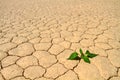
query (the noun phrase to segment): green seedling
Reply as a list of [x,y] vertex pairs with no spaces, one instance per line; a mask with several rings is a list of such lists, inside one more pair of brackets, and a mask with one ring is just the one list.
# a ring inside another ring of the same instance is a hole
[[69,56],[68,60],[78,60],[83,59],[86,63],[90,63],[90,59],[88,58],[93,58],[97,56],[99,54],[90,53],[87,49],[85,53],[84,54],[81,48],[79,52],[80,52],[80,54],[76,52],[74,52]]

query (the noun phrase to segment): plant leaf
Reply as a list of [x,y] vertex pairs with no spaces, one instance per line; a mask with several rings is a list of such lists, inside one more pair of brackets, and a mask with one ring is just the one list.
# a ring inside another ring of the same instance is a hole
[[87,54],[87,55],[91,53],[87,50],[86,50],[85,54]]
[[91,53],[87,50],[85,54],[88,56],[86,57],[92,58],[97,56],[99,54],[95,54]]
[[81,57],[85,62],[90,63],[90,61],[88,57],[87,56],[83,56]]
[[69,60],[76,60],[74,59],[78,58],[78,53],[77,52],[73,52],[68,59]]
[[84,55],[82,49],[80,47],[80,53],[82,57]]
[[97,56],[99,54],[94,54],[90,53],[92,54],[86,55],[90,58],[92,58]]

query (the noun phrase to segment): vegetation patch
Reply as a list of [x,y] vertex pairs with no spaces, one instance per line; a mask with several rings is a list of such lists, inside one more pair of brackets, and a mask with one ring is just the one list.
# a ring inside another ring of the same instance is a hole
[[93,58],[97,56],[98,54],[91,53],[89,50],[86,50],[86,52],[84,54],[82,49],[79,50],[79,51],[81,53],[75,52],[74,52],[69,56],[68,60],[78,60],[83,59],[86,63],[90,63],[90,59],[88,58]]

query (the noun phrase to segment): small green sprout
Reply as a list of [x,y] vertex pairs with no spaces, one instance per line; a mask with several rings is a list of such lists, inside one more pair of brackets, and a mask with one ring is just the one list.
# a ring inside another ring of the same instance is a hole
[[83,59],[85,62],[90,63],[90,59],[88,58],[92,58],[97,56],[99,54],[90,53],[87,49],[85,53],[85,55],[82,50],[81,48],[80,50],[80,54],[76,52],[74,52],[69,56],[68,60],[78,60]]

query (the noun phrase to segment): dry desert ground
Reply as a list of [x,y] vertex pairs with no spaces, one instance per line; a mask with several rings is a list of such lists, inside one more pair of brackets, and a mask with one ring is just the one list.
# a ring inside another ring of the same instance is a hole
[[[120,0],[0,0],[0,80],[120,80]],[[100,54],[96,57],[91,59],[90,65],[82,60],[67,60],[71,53],[75,51],[79,52],[80,47],[83,51],[88,50],[96,54]]]

